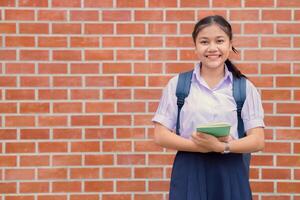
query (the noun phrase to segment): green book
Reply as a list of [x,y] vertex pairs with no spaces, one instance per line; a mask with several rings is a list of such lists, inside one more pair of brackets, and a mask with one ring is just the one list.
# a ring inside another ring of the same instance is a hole
[[197,132],[201,132],[212,135],[216,137],[219,137],[228,136],[230,132],[231,124],[224,122],[217,122],[215,123],[211,123],[203,124],[197,127]]

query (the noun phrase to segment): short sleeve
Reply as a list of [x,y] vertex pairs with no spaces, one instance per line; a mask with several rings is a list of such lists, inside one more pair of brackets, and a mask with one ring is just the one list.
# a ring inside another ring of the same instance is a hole
[[152,120],[153,122],[157,122],[163,125],[169,129],[174,131],[176,124],[177,114],[178,110],[177,112],[176,94],[175,96],[177,82],[178,80],[178,76],[175,76],[170,80],[165,88],[164,88],[162,96],[160,100],[159,105],[155,114]]
[[257,90],[255,86],[248,80],[247,79],[246,95],[247,93],[246,98],[243,106],[241,115],[244,123],[244,127],[246,132],[250,129],[257,127],[265,127],[264,120],[263,122],[264,116],[264,111],[263,109],[260,95]]

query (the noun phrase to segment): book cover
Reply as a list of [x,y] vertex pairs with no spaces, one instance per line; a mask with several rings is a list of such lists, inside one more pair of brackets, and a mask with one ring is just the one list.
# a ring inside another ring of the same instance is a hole
[[197,128],[197,132],[202,132],[208,134],[210,134],[216,137],[219,137],[228,136],[230,132],[231,124],[224,122],[218,122],[214,123],[210,123],[199,125]]

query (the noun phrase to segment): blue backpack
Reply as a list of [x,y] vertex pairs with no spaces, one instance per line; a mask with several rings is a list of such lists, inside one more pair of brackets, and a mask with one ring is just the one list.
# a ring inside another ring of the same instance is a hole
[[[234,77],[233,80],[233,96],[236,102],[237,106],[238,131],[239,138],[245,137],[246,135],[245,131],[244,130],[244,124],[241,115],[242,108],[245,100],[246,98],[246,78],[244,77],[238,78]],[[176,92],[178,110],[176,128],[176,134],[179,135],[180,123],[180,112],[185,102],[185,98],[189,95],[193,70],[190,71],[181,73],[180,72],[177,85]],[[244,162],[249,175],[249,171],[251,155],[250,153],[243,153]]]

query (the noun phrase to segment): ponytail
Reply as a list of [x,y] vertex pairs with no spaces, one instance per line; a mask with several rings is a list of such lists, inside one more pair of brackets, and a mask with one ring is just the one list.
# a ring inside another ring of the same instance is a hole
[[248,78],[243,74],[242,74],[238,68],[228,59],[225,61],[225,63],[229,71],[232,72],[233,76],[237,78],[239,78],[243,77]]

